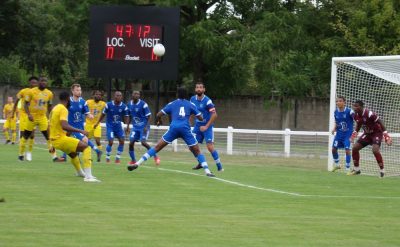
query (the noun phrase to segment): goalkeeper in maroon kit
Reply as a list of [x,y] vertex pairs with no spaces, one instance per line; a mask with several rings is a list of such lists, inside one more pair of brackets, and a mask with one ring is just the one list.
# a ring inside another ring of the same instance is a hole
[[353,146],[352,153],[354,168],[348,175],[357,175],[361,174],[359,164],[360,156],[359,151],[363,148],[369,145],[372,145],[372,151],[380,168],[380,177],[384,177],[384,165],[382,156],[380,150],[381,143],[383,138],[388,145],[392,145],[392,140],[387,131],[386,132],[386,128],[381,120],[375,113],[364,107],[364,103],[360,100],[353,103],[353,109],[355,113],[354,118],[356,122],[356,126],[355,130],[352,135],[352,139],[356,138],[359,130],[363,127],[363,133],[361,136]]

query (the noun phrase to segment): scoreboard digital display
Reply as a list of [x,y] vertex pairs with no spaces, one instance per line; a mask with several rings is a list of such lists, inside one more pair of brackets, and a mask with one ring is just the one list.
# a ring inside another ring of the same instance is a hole
[[[177,80],[178,76],[179,48],[179,24],[180,12],[179,8],[172,8],[149,6],[91,6],[90,12],[89,55],[89,60],[88,69],[90,77],[101,78],[124,78],[143,79],[166,80]],[[161,57],[156,56],[153,52],[153,47],[160,42],[165,48],[165,55]]]
[[129,23],[130,24],[105,24],[104,33],[105,48],[104,57],[105,60],[139,61],[156,62],[161,61],[161,58],[153,54],[153,46],[159,43],[163,43],[162,26],[156,25],[133,24]]

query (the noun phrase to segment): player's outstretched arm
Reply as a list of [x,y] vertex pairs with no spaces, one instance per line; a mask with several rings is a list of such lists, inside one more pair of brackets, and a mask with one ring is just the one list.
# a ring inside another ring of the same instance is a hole
[[384,139],[386,144],[390,146],[393,142],[392,143],[392,138],[390,136],[382,120],[380,119],[377,120],[377,121],[380,125],[383,132]]

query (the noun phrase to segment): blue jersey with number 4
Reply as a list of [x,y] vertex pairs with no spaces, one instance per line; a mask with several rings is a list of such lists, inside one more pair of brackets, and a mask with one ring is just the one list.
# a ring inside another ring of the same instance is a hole
[[89,114],[89,110],[85,100],[84,99],[80,97],[76,102],[73,97],[70,97],[70,104],[68,110],[68,122],[72,127],[84,130],[85,114]]
[[201,114],[194,104],[193,104],[187,100],[183,99],[178,99],[168,104],[161,110],[164,114],[172,116],[171,117],[171,121],[172,119],[170,126],[179,128],[182,127],[190,127],[189,119],[191,115],[199,116]]
[[336,132],[338,137],[348,137],[352,134],[353,130],[354,115],[354,111],[347,107],[345,107],[343,111],[341,111],[337,108],[334,113],[334,116],[336,124]]

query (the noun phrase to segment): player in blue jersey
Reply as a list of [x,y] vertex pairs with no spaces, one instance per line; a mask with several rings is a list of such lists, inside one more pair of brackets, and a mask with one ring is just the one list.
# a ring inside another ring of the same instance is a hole
[[125,135],[123,127],[123,123],[128,124],[129,114],[127,106],[122,102],[122,94],[119,90],[114,93],[114,100],[107,103],[103,111],[101,116],[98,121],[94,126],[95,129],[102,120],[106,115],[106,128],[107,134],[108,144],[106,148],[106,162],[109,163],[113,144],[114,138],[118,138],[119,144],[117,148],[117,152],[115,162],[115,163],[119,165],[122,152],[123,152],[125,139]]
[[[128,163],[131,165],[135,164],[136,162],[134,147],[135,142],[141,142],[142,146],[146,147],[148,150],[152,147],[146,142],[148,138],[150,132],[150,128],[149,119],[151,115],[151,112],[149,108],[147,103],[141,99],[140,100],[141,95],[139,91],[133,91],[132,95],[132,99],[127,106],[129,111],[130,119],[129,117],[128,131],[129,129],[129,124],[132,123],[132,129],[130,134],[129,153],[132,160]],[[156,154],[154,157],[157,166],[160,164],[160,159]]]
[[[70,99],[68,107],[68,124],[75,128],[79,129],[84,130],[85,117],[92,118],[94,117],[90,112],[87,105],[85,100],[81,97],[82,91],[80,84],[73,84],[71,87],[71,92],[73,96]],[[97,161],[100,162],[102,153],[102,151],[97,148],[92,141],[91,141],[85,136],[79,132],[72,132],[71,135],[76,138],[86,143],[96,152],[97,156]],[[66,156],[64,153],[64,157],[66,160]]]
[[341,169],[341,165],[339,163],[340,159],[339,158],[338,149],[343,148],[345,149],[346,157],[346,170],[350,170],[351,156],[351,141],[350,141],[353,131],[354,111],[346,106],[346,99],[342,96],[338,96],[336,100],[336,104],[337,108],[334,113],[335,123],[334,129],[332,130],[332,134],[336,133],[333,143],[332,149],[332,153],[334,161],[334,166],[332,170],[333,172],[339,169]]
[[[204,119],[201,121],[196,119],[193,131],[195,135],[198,142],[202,144],[204,139],[208,150],[212,156],[217,166],[218,171],[223,171],[223,167],[221,162],[217,151],[214,146],[214,135],[213,130],[214,122],[217,117],[215,106],[210,98],[204,94],[205,92],[205,87],[203,82],[199,81],[195,83],[195,91],[196,95],[192,96],[190,100],[191,103],[195,104],[199,111],[201,112]],[[200,169],[203,167],[199,164],[192,168],[195,170]]]
[[162,123],[161,119],[163,115],[170,115],[171,119],[170,126],[168,130],[157,143],[156,146],[147,151],[136,163],[127,167],[129,171],[135,170],[145,161],[152,157],[166,146],[178,138],[182,138],[186,143],[191,151],[205,170],[206,175],[210,177],[216,177],[209,169],[204,155],[200,151],[198,143],[191,130],[189,119],[191,115],[195,115],[197,119],[202,120],[201,112],[198,111],[195,105],[186,100],[187,93],[184,88],[178,88],[178,99],[166,105],[161,111],[157,113],[157,125],[163,124]]

